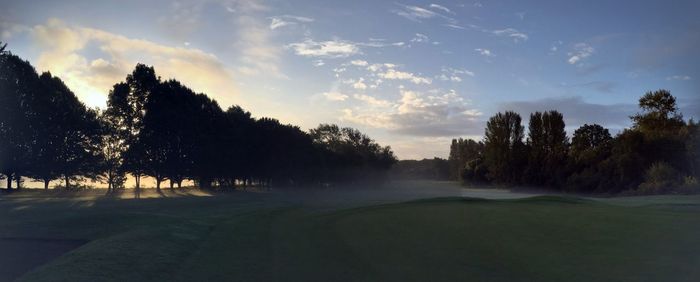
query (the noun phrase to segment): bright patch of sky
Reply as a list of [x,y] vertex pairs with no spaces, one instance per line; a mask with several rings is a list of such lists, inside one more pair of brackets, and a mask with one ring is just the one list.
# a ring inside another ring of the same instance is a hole
[[198,92],[205,92],[219,101],[223,108],[238,103],[258,117],[269,116],[310,129],[324,122],[359,128],[383,144],[391,145],[400,158],[446,157],[451,137],[482,138],[486,118],[500,110],[518,110],[526,121],[531,111],[557,109],[563,112],[570,132],[583,123],[599,123],[616,131],[629,125],[628,116],[636,112],[635,101],[648,90],[669,89],[677,97],[685,116],[699,118],[700,38],[700,1],[538,1],[529,4],[524,1],[310,1],[220,0],[198,1],[121,1],[117,4],[100,1],[26,1],[5,1],[0,12],[0,38],[11,51],[32,62],[39,71],[50,71],[64,80],[85,104],[104,108],[109,87],[124,78],[137,62],[153,65],[162,77],[179,79]]

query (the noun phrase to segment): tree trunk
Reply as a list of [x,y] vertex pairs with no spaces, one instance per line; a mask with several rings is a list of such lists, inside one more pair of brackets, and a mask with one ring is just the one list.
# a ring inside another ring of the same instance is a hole
[[168,187],[172,190],[174,187],[174,182],[171,178],[169,181],[169,186],[171,187]]
[[160,187],[162,180],[160,178],[156,178],[156,186],[157,192],[160,192],[161,191]]
[[12,190],[12,174],[10,173],[8,174],[7,175],[7,189],[8,191]]
[[181,179],[177,181],[177,183],[178,189],[182,187],[181,186],[182,180]]
[[65,187],[66,189],[70,188],[69,178],[70,177],[66,175],[65,178]]
[[44,189],[47,190],[48,190],[49,186],[49,184],[50,180],[46,180],[45,178],[44,183]]
[[136,174],[134,174],[135,182],[135,186],[136,184],[135,189],[138,191],[140,188],[140,175]]
[[18,175],[15,177],[16,185],[17,190],[21,189],[21,177],[22,176]]

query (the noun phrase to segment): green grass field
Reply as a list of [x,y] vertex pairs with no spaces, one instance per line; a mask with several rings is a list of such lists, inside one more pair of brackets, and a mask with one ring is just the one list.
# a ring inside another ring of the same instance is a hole
[[[336,194],[302,192],[295,199],[291,193],[261,193],[236,192],[210,196],[184,196],[134,200],[93,197],[42,197],[38,194],[0,196],[0,280],[16,279],[30,281],[171,281],[175,280],[202,281],[388,281],[700,281],[700,196],[642,197],[598,200],[553,196],[493,200],[457,197],[415,200],[392,203],[391,197],[365,200],[342,205],[326,200],[323,205],[312,205]],[[345,192],[336,197],[347,198],[352,192]]]

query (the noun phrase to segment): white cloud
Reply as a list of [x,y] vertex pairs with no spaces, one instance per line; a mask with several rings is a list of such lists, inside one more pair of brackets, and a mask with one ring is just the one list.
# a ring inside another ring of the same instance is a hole
[[430,95],[405,89],[400,89],[400,98],[394,102],[378,99],[365,95],[354,95],[356,99],[365,102],[365,106],[342,110],[341,120],[373,127],[386,129],[396,133],[417,136],[457,136],[466,133],[482,132],[483,128],[482,123],[479,119],[482,113],[475,109],[469,107],[469,103],[462,98],[453,90],[445,92],[438,90],[429,91]]
[[595,49],[591,46],[585,43],[576,43],[573,47],[572,51],[568,53],[569,59],[567,60],[569,64],[575,64],[584,59],[592,55],[595,51]]
[[378,76],[385,79],[396,80],[406,80],[410,81],[415,84],[430,84],[433,82],[428,78],[418,76],[408,72],[397,71],[391,67],[384,72],[378,74]]
[[430,8],[440,10],[449,13],[451,13],[450,9],[447,8],[441,5],[437,4],[430,4],[429,6]]
[[283,16],[270,17],[271,22],[270,23],[269,28],[272,30],[286,26],[299,24],[300,23],[307,23],[312,22],[315,20],[312,18],[289,15],[281,15]]
[[665,79],[667,80],[691,80],[691,77],[687,75],[673,75],[675,76],[670,76]]
[[367,85],[364,82],[364,78],[360,78],[359,80],[352,85],[354,89],[363,90],[367,89]]
[[413,38],[409,41],[414,42],[420,43],[423,42],[429,42],[429,40],[428,36],[424,35],[425,34],[416,33],[414,38]]
[[359,66],[367,66],[368,64],[368,62],[363,60],[352,60],[354,61],[350,61],[351,66],[352,65]]
[[[165,78],[175,78],[197,91],[203,91],[225,104],[232,104],[238,91],[231,73],[219,60],[215,55],[196,49],[168,46],[145,40],[131,38],[97,29],[67,26],[60,20],[50,19],[47,24],[34,26],[30,31],[33,38],[41,50],[35,65],[39,71],[47,70],[58,76],[76,93],[79,98],[89,106],[105,107],[107,94],[113,84],[123,80],[138,62],[153,65],[158,73]],[[87,46],[97,46],[102,53],[95,59],[89,60],[85,54]]]
[[488,57],[491,57],[495,56],[489,49],[477,48],[475,49],[473,49],[481,55]]
[[323,60],[319,59],[320,60],[315,60],[313,61],[313,65],[317,67],[325,65],[325,62]]
[[465,30],[466,28],[462,26],[454,24],[445,24],[444,26],[456,29]]
[[529,39],[528,35],[517,30],[513,28],[504,28],[506,29],[495,30],[489,31],[493,34],[499,36],[506,36],[511,38],[516,42],[520,41],[521,40],[525,41]]
[[273,18],[275,17],[271,18],[271,24],[270,22],[269,28],[272,30],[289,25],[293,24],[295,23],[285,21],[279,18]]
[[232,47],[240,51],[238,66],[238,71],[242,74],[252,76],[262,76],[285,79],[289,78],[281,71],[279,66],[280,56],[283,50],[280,46],[271,42],[271,38],[274,34],[265,20],[260,14],[268,10],[267,7],[255,1],[237,1],[228,4],[236,11],[237,41]]
[[473,77],[474,73],[471,71],[464,69],[458,69],[446,67],[442,67],[442,74],[436,77],[441,80],[446,81],[460,82],[462,81],[464,76],[469,76]]
[[354,94],[353,97],[358,100],[364,102],[369,105],[371,106],[378,107],[389,107],[393,104],[389,101],[376,98],[368,95],[362,94]]
[[342,58],[360,53],[360,49],[353,43],[348,41],[336,40],[317,42],[311,39],[307,39],[302,42],[289,44],[288,47],[294,50],[297,55],[308,57]]
[[[436,12],[423,8],[417,6],[407,5],[395,3],[402,8],[397,10],[392,10],[393,13],[400,16],[413,21],[420,22],[424,20],[435,18],[440,18],[445,20],[450,23],[454,24],[458,21],[452,18]],[[436,8],[431,5],[430,8]],[[443,8],[447,9],[447,8],[440,6]]]
[[338,92],[325,92],[321,94],[328,100],[333,101],[345,101],[348,97],[349,96]]

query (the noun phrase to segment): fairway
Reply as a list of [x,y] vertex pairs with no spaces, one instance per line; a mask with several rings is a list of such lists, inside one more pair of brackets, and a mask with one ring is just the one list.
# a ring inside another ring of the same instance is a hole
[[[406,196],[396,196],[400,203],[385,196],[372,198],[369,191],[362,201],[341,205],[342,199],[329,200],[335,192],[311,193],[271,193],[232,192],[214,195],[143,199],[11,197],[0,198],[0,233],[3,268],[25,269],[22,273],[0,271],[0,280],[41,281],[119,281],[140,280],[161,281],[182,280],[215,281],[452,281],[696,281],[700,278],[700,198],[696,196],[676,196],[598,200],[553,196],[538,196],[514,199],[487,199],[448,197],[405,201]],[[25,252],[34,252],[43,246],[49,254],[41,258],[26,258]],[[348,198],[353,192],[343,191],[339,197]],[[441,187],[445,192],[456,187]]]

